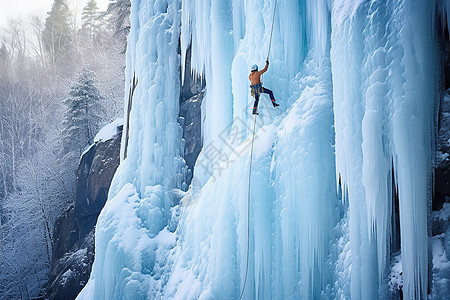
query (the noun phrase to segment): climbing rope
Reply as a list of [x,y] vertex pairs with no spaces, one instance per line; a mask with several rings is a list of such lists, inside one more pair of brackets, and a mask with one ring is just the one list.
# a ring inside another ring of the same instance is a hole
[[[254,116],[254,122],[252,140],[250,160],[249,171],[248,187],[247,208],[247,245],[246,264],[246,268],[243,286],[241,292],[239,299],[240,300],[242,299],[245,289],[247,279],[248,275],[249,255],[249,251],[250,229],[250,211],[251,177],[252,163],[254,144],[254,140],[256,125],[256,113]],[[269,59],[270,52],[273,33],[274,21],[275,17],[276,7],[277,1],[275,0],[275,2],[272,22],[270,39],[267,60]]]
[[275,0],[275,2],[273,16],[271,31],[269,46],[268,53],[266,60],[270,59],[269,58],[271,47],[272,38],[273,32],[274,23],[276,7],[277,3],[277,1]]
[[254,116],[254,121],[253,132],[251,150],[250,160],[249,171],[248,185],[247,210],[247,226],[247,250],[246,265],[246,269],[243,286],[239,300],[240,299],[241,300],[244,292],[247,279],[248,272],[249,256],[249,249],[250,229],[250,225],[249,227],[250,219],[250,195],[251,179],[252,161],[254,145],[254,140],[256,124],[256,113]]

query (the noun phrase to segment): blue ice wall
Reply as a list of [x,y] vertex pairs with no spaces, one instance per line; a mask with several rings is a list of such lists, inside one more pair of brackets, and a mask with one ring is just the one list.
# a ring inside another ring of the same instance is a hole
[[436,110],[439,97],[439,69],[437,65],[437,45],[434,39],[434,25],[435,3],[431,1],[375,1],[356,3],[345,1],[335,1],[332,11],[331,55],[333,82],[336,140],[336,166],[348,193],[345,198],[349,206],[349,223],[352,258],[351,297],[365,298],[383,291],[390,262],[389,250],[393,192],[392,188],[391,167],[393,167],[398,188],[400,209],[401,249],[404,296],[409,299],[424,299],[427,293],[428,251],[427,216],[431,198],[432,164]]
[[[108,201],[99,218],[96,235],[96,256],[89,283],[80,295],[79,299],[238,299],[243,287],[247,263],[247,242],[249,246],[247,283],[243,292],[244,299],[300,299],[338,298],[368,299],[389,297],[392,266],[401,270],[404,296],[409,299],[425,299],[428,288],[428,210],[431,194],[432,159],[439,78],[437,47],[434,37],[435,1],[365,1],[197,0],[133,0],[127,55],[127,91],[134,75],[138,80],[130,115],[127,157],[122,162],[113,181]],[[184,170],[182,132],[177,122],[181,73],[189,46],[192,51],[192,70],[206,82],[206,94],[202,104],[203,149],[196,163],[193,181],[187,192],[183,192]],[[257,119],[250,114],[253,101],[248,85],[249,66],[256,64],[262,68],[269,52],[272,21],[274,19],[269,71],[263,75],[263,85],[273,90],[280,107],[274,109],[265,94],[261,99]],[[392,253],[391,247],[394,182],[398,185],[401,243],[401,253]],[[250,188],[250,206],[247,202],[253,125],[256,129]]]

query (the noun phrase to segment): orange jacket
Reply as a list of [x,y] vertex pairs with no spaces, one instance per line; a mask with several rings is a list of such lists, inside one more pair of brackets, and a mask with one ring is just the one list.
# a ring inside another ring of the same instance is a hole
[[251,72],[249,76],[249,80],[251,81],[251,85],[260,84],[261,82],[260,78],[262,74],[266,72],[268,68],[269,64],[267,62],[265,66],[261,71],[257,71]]

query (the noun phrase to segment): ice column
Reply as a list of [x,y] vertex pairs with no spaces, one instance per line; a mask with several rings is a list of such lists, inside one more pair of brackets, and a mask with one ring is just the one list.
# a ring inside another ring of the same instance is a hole
[[129,139],[126,159],[121,162],[112,182],[107,202],[98,219],[95,241],[96,254],[89,283],[86,288],[93,299],[135,299],[144,297],[157,287],[155,280],[159,279],[166,264],[166,255],[158,255],[159,251],[166,252],[173,241],[165,228],[170,218],[170,208],[178,202],[178,190],[182,187],[184,162],[182,158],[182,131],[177,121],[179,105],[180,77],[180,59],[178,54],[180,26],[180,3],[176,0],[153,0],[144,1],[132,0],[131,31],[128,39],[126,81],[128,91],[133,77],[137,79],[138,83],[133,96],[129,122]]
[[370,298],[373,294],[383,295],[386,291],[386,272],[390,262],[389,243],[392,210],[391,169],[393,165],[399,190],[401,239],[404,291],[406,298],[426,298],[428,270],[427,229],[427,211],[431,193],[431,174],[435,111],[438,85],[434,33],[434,2],[407,0],[401,1],[373,1],[364,2],[335,1],[333,5],[331,46],[336,137],[336,161],[337,171],[349,192],[345,200],[349,203],[350,240],[352,257],[351,296],[358,298]]

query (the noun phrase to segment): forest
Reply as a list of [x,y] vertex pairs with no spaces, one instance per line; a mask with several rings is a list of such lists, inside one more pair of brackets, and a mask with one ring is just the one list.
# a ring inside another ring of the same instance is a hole
[[47,283],[53,247],[53,231],[55,221],[74,200],[76,173],[80,156],[93,141],[95,135],[101,127],[122,116],[123,106],[126,37],[129,29],[130,0],[111,1],[106,11],[100,11],[95,0],[90,0],[80,10],[79,1],[71,0],[55,0],[45,18],[35,17],[9,20],[6,26],[0,29],[0,242],[0,298],[32,298],[38,296]]

